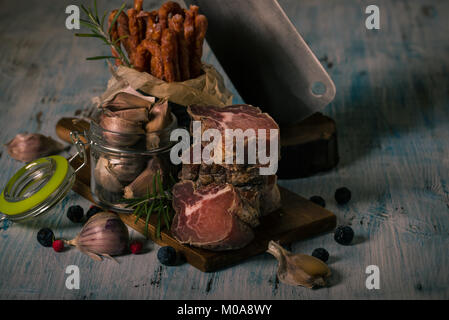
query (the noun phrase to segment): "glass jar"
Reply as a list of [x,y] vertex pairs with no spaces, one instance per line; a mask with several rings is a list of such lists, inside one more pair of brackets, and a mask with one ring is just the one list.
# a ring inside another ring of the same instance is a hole
[[174,144],[170,139],[171,131],[177,128],[177,117],[172,113],[172,121],[167,127],[159,131],[148,132],[141,134],[127,134],[110,131],[103,128],[97,123],[100,121],[91,121],[90,127],[87,138],[90,143],[91,187],[91,192],[94,199],[99,205],[105,208],[119,212],[133,212],[132,208],[127,207],[129,200],[147,197],[166,185],[176,174],[176,167],[170,162],[170,151]]

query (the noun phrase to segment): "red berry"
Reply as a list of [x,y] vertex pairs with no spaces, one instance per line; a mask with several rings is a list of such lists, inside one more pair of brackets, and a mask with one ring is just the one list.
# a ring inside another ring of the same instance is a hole
[[143,245],[140,241],[132,241],[130,245],[130,251],[134,254],[139,254],[141,252]]
[[54,250],[54,251],[58,252],[62,252],[64,248],[64,242],[61,240],[55,240],[52,245]]

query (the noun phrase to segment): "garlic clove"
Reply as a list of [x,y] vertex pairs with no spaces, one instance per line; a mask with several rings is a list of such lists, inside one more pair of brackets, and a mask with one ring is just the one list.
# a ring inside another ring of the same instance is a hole
[[149,117],[149,121],[146,126],[145,129],[147,133],[153,132],[155,131],[159,131],[167,127],[172,122],[172,118],[171,113],[169,106],[168,101],[165,100],[153,106],[150,111]]
[[121,192],[123,190],[123,186],[119,180],[113,172],[112,173],[109,166],[109,162],[105,157],[100,157],[97,162],[94,173],[95,182],[107,191],[115,193]]
[[135,122],[145,122],[145,123],[149,121],[149,117],[148,110],[147,108],[133,108],[135,109],[131,109],[119,110],[114,112],[112,111],[108,111],[113,115],[111,116],[116,116],[122,119]]
[[24,162],[29,162],[38,158],[51,155],[58,154],[64,150],[64,146],[50,137],[47,137],[41,134],[36,133],[30,134],[25,133],[21,134],[18,134],[10,141],[6,144],[6,146],[9,154],[13,159]]
[[151,150],[159,147],[162,141],[169,140],[169,132],[159,132],[169,126],[173,121],[170,109],[167,101],[164,101],[155,105],[154,105],[150,111],[149,120],[145,127],[146,133],[146,144],[147,150]]
[[[153,190],[153,183],[155,175],[156,175],[158,171],[161,177],[161,182],[163,183],[164,172],[163,170],[161,161],[155,157],[148,161],[146,169],[129,185],[125,187],[124,192],[124,199],[131,199],[145,196],[149,193],[153,193],[155,190]],[[156,189],[159,191],[159,187],[156,183]]]
[[121,89],[120,89],[110,96],[102,101],[100,107],[107,107],[112,109],[113,111],[143,107],[149,108],[155,101],[155,98],[150,96],[146,96],[133,89],[131,86],[127,86]]
[[120,117],[114,115],[108,114],[102,114],[100,121],[100,126],[105,129],[116,133],[127,134],[141,134],[145,133],[141,126],[139,122],[124,119]]
[[121,182],[129,183],[136,179],[139,175],[145,168],[145,163],[142,159],[132,158],[126,158],[123,157],[119,158],[110,158],[108,162],[108,168],[111,173]]
[[267,252],[273,255],[278,260],[279,265],[277,274],[280,281],[290,285],[298,285],[310,288],[317,286],[326,286],[326,280],[331,274],[329,267],[323,262],[315,257],[303,254],[294,254],[286,250],[278,243],[274,241],[269,241]]
[[123,146],[121,147],[131,146],[137,143],[140,138],[145,132],[142,127],[140,122],[131,121],[123,119],[117,116],[113,116],[109,114],[103,114],[100,118],[100,126],[104,129],[108,131],[103,133],[104,137],[108,143],[114,146]]

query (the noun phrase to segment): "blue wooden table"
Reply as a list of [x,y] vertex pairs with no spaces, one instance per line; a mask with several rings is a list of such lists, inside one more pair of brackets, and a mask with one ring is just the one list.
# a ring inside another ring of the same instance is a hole
[[[340,224],[351,224],[357,235],[352,246],[337,245],[331,233],[292,244],[291,251],[310,254],[314,248],[324,247],[332,254],[329,263],[333,273],[329,286],[318,290],[288,286],[276,281],[277,262],[269,254],[263,254],[220,272],[205,274],[186,264],[178,267],[161,266],[156,257],[158,246],[147,241],[145,254],[119,257],[119,265],[111,261],[96,262],[74,249],[61,253],[39,246],[35,235],[41,227],[52,227],[57,237],[69,239],[81,229],[69,221],[65,214],[69,206],[80,203],[86,210],[90,204],[73,192],[48,215],[27,224],[0,223],[0,298],[10,299],[272,299],[449,298],[448,252],[449,240],[449,48],[449,1],[377,0],[381,16],[381,30],[365,29],[365,3],[352,0],[280,0],[281,5],[334,80],[337,88],[337,97],[323,112],[337,121],[341,161],[337,169],[305,179],[279,182],[285,187],[306,197],[321,195],[338,218]],[[85,57],[109,53],[97,40],[75,38],[72,31],[65,29],[65,7],[73,2],[30,0],[20,10],[14,1],[0,1],[0,108],[0,141],[4,144],[20,132],[39,132],[55,137],[55,121],[64,116],[83,115],[90,106],[91,98],[104,92],[109,75],[105,62],[85,62]],[[10,159],[4,147],[0,151],[0,185],[4,185],[22,164]],[[68,290],[65,285],[67,265],[77,265],[80,270],[80,290]],[[365,285],[368,265],[377,265],[380,271],[380,290],[368,290]],[[334,190],[342,186],[352,189],[353,198],[347,206],[338,206],[333,198]],[[120,7],[120,0],[98,2],[100,8]],[[210,50],[206,50],[206,61],[220,67]],[[146,0],[146,8],[159,6],[161,2]],[[133,231],[132,238],[142,238]],[[235,90],[227,79],[228,88]]]

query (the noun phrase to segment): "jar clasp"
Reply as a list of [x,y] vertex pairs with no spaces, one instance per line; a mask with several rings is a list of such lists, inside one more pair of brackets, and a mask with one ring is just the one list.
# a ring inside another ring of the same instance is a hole
[[77,150],[77,151],[73,156],[68,159],[68,161],[71,165],[71,163],[78,155],[83,161],[83,163],[77,168],[75,170],[73,174],[75,174],[85,166],[87,165],[87,162],[86,143],[84,143],[80,137],[82,137],[86,140],[85,134],[83,134],[77,131],[71,131],[70,134],[71,139]]

